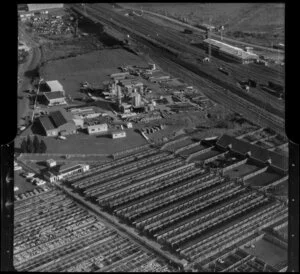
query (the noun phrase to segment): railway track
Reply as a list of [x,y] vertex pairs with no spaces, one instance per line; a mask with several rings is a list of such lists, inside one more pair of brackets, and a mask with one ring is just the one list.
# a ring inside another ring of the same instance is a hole
[[[115,22],[124,27],[123,21],[126,21],[127,31],[137,30],[139,34],[146,33],[149,41],[149,37],[153,38],[156,42],[161,42],[166,47],[172,48],[176,50],[180,53],[187,52],[191,55],[193,59],[200,58],[204,58],[207,54],[198,48],[189,44],[186,39],[182,37],[182,34],[173,32],[172,30],[166,30],[143,18],[138,18],[139,22],[133,21],[127,18],[101,6],[100,8],[94,5],[93,8],[89,8],[89,14],[92,14],[97,17],[96,11],[101,13],[101,20],[105,20],[105,24],[114,24]],[[252,64],[244,66],[239,64],[225,62],[217,58],[212,57],[212,64],[200,65],[190,60],[188,61],[199,68],[198,69],[201,73],[208,72],[208,77],[213,77],[213,75],[219,74],[217,78],[229,84],[234,88],[236,88],[235,78],[241,80],[250,78],[266,85],[269,80],[281,84],[284,77],[283,72],[256,64]],[[271,109],[273,104],[282,114],[284,110],[284,104],[275,97],[261,90],[256,89],[252,89],[251,95],[247,95],[249,101],[259,99],[256,103],[259,104],[259,100],[266,101],[270,100],[272,102]],[[230,78],[219,73],[216,68],[222,66],[232,73],[234,77]],[[113,21],[108,18],[107,15],[114,20]],[[119,17],[123,17],[121,23]]]
[[[191,75],[190,68],[182,67],[182,60],[180,65],[177,58],[169,59],[171,58],[161,57],[162,54],[158,54],[157,45],[155,45],[155,41],[151,42],[146,36],[136,31],[137,27],[135,21],[124,27],[123,17],[122,19],[123,24],[122,28],[130,32],[134,38],[146,45],[153,50],[154,48],[156,53],[151,52],[160,65],[162,63],[170,68],[176,69],[178,74],[196,83],[200,88],[204,84],[206,88],[202,90],[209,98],[222,104],[229,106],[234,111],[240,113],[244,116],[258,124],[272,128],[281,134],[285,132],[283,118],[273,115],[264,109],[268,107],[267,103],[260,102],[260,107],[244,99],[240,96],[209,81],[204,79],[195,73]],[[88,7],[90,18],[92,13],[95,21],[99,21],[104,22],[120,29],[120,22],[118,22],[120,15],[106,9],[93,6],[93,8]],[[165,44],[174,44],[174,40],[166,40]],[[103,17],[104,10],[106,15],[111,16],[112,20]],[[176,45],[178,39],[175,37],[172,39],[176,39]],[[243,66],[239,66],[239,70],[243,68]],[[150,32],[148,27],[146,32]],[[101,12],[101,17],[99,16],[99,12]],[[273,111],[278,114],[277,110]],[[264,72],[259,74],[264,75]],[[81,12],[78,8],[77,11]],[[129,29],[130,27],[135,30]],[[114,23],[115,20],[118,23]],[[142,30],[146,31],[146,28]],[[129,20],[125,17],[127,21]],[[133,26],[132,23],[136,25]]]

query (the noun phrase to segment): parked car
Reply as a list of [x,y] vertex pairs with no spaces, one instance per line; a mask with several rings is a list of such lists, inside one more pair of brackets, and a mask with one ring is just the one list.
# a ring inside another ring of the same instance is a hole
[[59,135],[58,138],[59,139],[64,140],[68,139],[64,136]]
[[28,173],[24,175],[26,176],[24,177],[29,178],[33,178],[35,174],[33,173]]
[[14,167],[14,171],[22,170],[22,167],[17,165],[17,166]]

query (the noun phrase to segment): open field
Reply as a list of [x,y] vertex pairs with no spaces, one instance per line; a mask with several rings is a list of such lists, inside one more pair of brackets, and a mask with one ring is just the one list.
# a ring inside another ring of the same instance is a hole
[[[56,138],[40,136],[40,139],[46,143],[47,149],[47,153],[72,154],[110,154],[131,148],[133,147],[142,145],[148,142],[138,133],[133,130],[126,130],[127,138],[113,139],[109,136],[105,135],[93,135],[93,136],[82,133],[80,133],[73,135],[69,135],[66,140],[61,140]],[[21,141],[20,138],[17,137],[15,147],[19,149]]]
[[102,86],[102,82],[109,79],[110,74],[118,72],[118,67],[127,64],[139,66],[147,66],[148,64],[139,57],[123,49],[112,49],[108,50],[95,51],[82,55],[65,59],[49,62],[45,66],[41,68],[41,75],[47,80],[53,80],[55,79],[61,82],[65,90],[67,95],[70,95],[74,98],[80,96],[80,83],[86,81],[96,86]]
[[[284,4],[267,4],[245,3],[216,3],[212,4],[188,3],[156,3],[122,3],[121,6],[128,8],[140,8],[172,17],[178,19],[186,18],[189,24],[194,24],[205,23],[209,24],[209,18],[211,17],[211,24],[216,26],[223,25],[225,26],[225,35],[244,41],[250,40],[253,43],[261,44],[270,46],[271,43],[266,40],[270,40],[276,43],[284,40]],[[237,32],[242,32],[243,34],[239,36]]]

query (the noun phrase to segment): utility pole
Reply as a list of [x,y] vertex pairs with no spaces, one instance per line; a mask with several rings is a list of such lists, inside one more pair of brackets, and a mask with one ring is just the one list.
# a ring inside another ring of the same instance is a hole
[[[209,19],[208,35],[208,39],[210,40],[211,34],[210,31],[211,33],[211,26],[210,28],[211,24],[211,15]],[[210,62],[211,58],[211,44],[209,41],[209,62]]]

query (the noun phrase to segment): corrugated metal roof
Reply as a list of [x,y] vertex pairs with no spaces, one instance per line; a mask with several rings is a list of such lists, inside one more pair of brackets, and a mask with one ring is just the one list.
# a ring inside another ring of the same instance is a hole
[[204,40],[204,42],[215,46],[220,48],[219,49],[219,50],[225,53],[227,53],[233,55],[234,55],[243,59],[248,58],[258,58],[258,56],[256,54],[247,52],[242,49],[222,42],[214,39],[208,38]]
[[64,98],[63,92],[59,91],[54,91],[52,92],[45,92],[44,95],[49,100],[57,99],[62,98]]
[[58,127],[67,123],[68,122],[61,112],[60,111],[56,111],[51,113],[50,112],[50,117],[55,126]]
[[46,81],[46,83],[51,90],[52,91],[64,91],[63,87],[59,81],[55,80],[51,81]]
[[47,4],[27,4],[28,8],[29,11],[33,11],[47,9],[59,8],[63,8],[64,5],[61,3],[54,3],[50,4],[51,3]]
[[42,116],[44,117],[40,117],[39,120],[44,128],[46,130],[50,130],[55,129],[55,127],[51,121],[48,116]]
[[284,156],[272,151],[268,151],[268,150],[263,148],[256,145],[251,144],[245,141],[234,138],[236,137],[231,136],[224,134],[226,135],[221,136],[219,140],[217,141],[217,145],[225,149],[230,145],[232,146],[231,150],[233,151],[241,154],[246,155],[247,151],[251,153],[251,158],[259,161],[265,163],[266,163],[270,158],[272,162],[271,165],[278,168],[286,171],[288,168],[288,159]]

